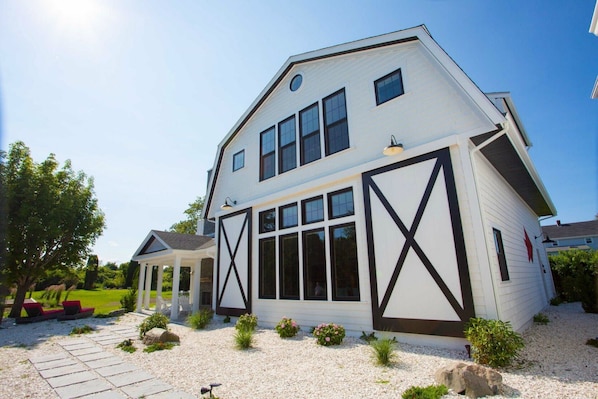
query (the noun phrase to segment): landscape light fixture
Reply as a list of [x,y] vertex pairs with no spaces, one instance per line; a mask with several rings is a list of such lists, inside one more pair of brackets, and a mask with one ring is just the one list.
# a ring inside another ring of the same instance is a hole
[[402,143],[397,143],[396,139],[393,134],[391,137],[390,145],[384,148],[383,153],[386,156],[390,156],[397,155],[403,152],[404,148]]
[[235,203],[237,202],[233,200],[229,197],[226,197],[224,204],[221,205],[221,209],[224,210],[229,210],[233,208],[233,205],[237,204]]

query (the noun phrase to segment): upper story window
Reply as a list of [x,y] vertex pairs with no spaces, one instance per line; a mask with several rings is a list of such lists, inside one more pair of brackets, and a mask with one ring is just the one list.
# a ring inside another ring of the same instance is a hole
[[302,201],[302,220],[303,224],[307,224],[312,223],[319,222],[324,220],[323,196],[316,197]]
[[379,79],[374,82],[376,98],[376,104],[379,105],[399,96],[404,94],[403,84],[402,79],[401,69],[399,69]]
[[265,131],[260,134],[260,180],[265,180],[274,176],[275,174],[275,131],[274,127],[272,127]]
[[287,228],[294,227],[298,225],[298,214],[297,205],[296,203],[280,207],[280,228],[282,229]]
[[339,218],[342,217],[352,215],[354,214],[353,192],[351,188],[345,189],[328,194],[328,207],[329,219]]
[[345,96],[345,89],[341,90],[329,96],[323,100],[324,121],[325,149],[326,155],[330,155],[345,149],[349,147],[348,123]]
[[589,244],[593,243],[593,239],[590,237],[586,237],[585,239],[585,243],[588,244]]
[[284,121],[278,124],[279,152],[279,173],[283,173],[296,167],[296,144],[295,121],[295,116],[291,116]]
[[244,167],[244,162],[245,158],[244,154],[244,150],[241,150],[233,155],[233,172],[238,170]]
[[262,233],[268,232],[275,231],[276,227],[275,223],[276,219],[276,214],[275,209],[270,209],[259,213],[259,232]]
[[316,103],[299,112],[299,126],[301,138],[301,166],[321,158],[320,134],[319,119],[319,110],[318,103]]

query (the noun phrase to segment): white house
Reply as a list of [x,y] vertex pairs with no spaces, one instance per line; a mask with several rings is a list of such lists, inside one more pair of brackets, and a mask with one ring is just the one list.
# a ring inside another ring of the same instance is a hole
[[484,94],[431,37],[425,26],[411,28],[290,57],[220,143],[209,179],[203,218],[215,223],[213,307],[219,315],[239,315],[252,311],[264,325],[273,325],[286,315],[306,327],[325,322],[339,322],[351,331],[394,331],[404,340],[449,343],[462,336],[463,324],[472,316],[509,320],[516,330],[524,329],[555,293],[537,218],[557,213],[528,155],[531,144],[508,93]]

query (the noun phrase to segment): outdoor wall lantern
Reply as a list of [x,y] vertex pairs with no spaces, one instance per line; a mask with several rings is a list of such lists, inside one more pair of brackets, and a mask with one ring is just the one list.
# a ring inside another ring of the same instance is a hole
[[390,145],[384,148],[383,153],[386,156],[390,156],[397,155],[403,152],[404,148],[402,143],[397,143],[396,139],[393,134],[391,137]]
[[221,205],[221,209],[224,210],[229,210],[233,208],[233,205],[237,204],[235,203],[237,202],[233,200],[229,197],[226,197],[224,204]]
[[[547,237],[541,242],[544,243],[553,243],[556,242],[548,237],[550,236],[545,236]],[[543,232],[542,234],[538,236],[534,236],[534,237],[537,241],[538,238],[544,237],[544,236]]]

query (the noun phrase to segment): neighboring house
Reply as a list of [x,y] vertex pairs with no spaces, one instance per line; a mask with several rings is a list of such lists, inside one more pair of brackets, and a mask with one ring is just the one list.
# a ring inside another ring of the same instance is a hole
[[517,331],[526,327],[555,294],[547,257],[541,242],[540,217],[557,213],[527,153],[531,144],[508,93],[484,94],[431,37],[425,26],[403,30],[290,57],[219,145],[206,196],[204,218],[215,223],[214,306],[217,314],[237,316],[247,312],[255,313],[263,325],[273,325],[286,315],[306,328],[325,322],[339,322],[351,331],[393,331],[404,340],[445,344],[462,343],[463,325],[473,316],[509,320]]
[[598,250],[598,219],[596,220],[572,223],[562,223],[558,219],[556,225],[542,226],[542,230],[546,238],[544,245],[548,253],[555,253],[566,250],[574,249],[587,250],[591,249]]

